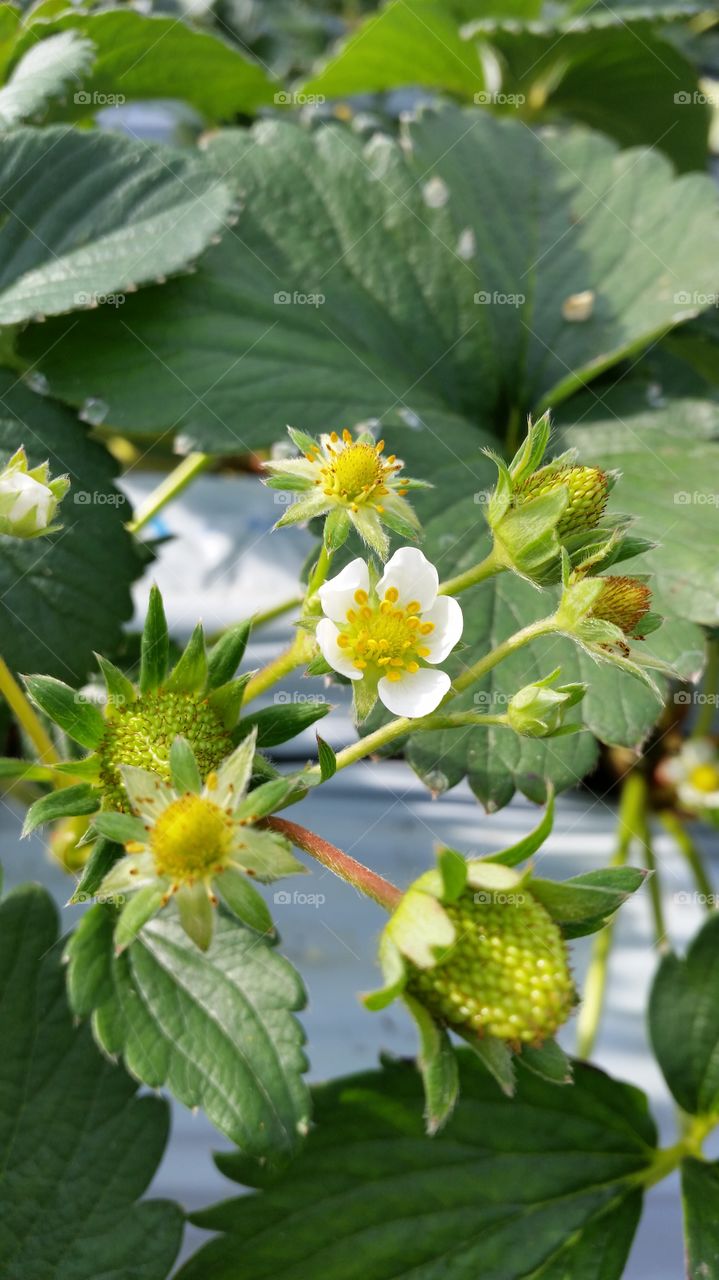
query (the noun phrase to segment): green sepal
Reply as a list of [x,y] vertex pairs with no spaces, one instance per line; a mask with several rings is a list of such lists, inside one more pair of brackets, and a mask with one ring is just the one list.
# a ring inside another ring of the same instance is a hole
[[101,759],[95,753],[81,759],[65,761],[60,762],[52,767],[54,772],[78,778],[90,782],[96,782],[100,779],[101,767]]
[[245,873],[233,867],[228,867],[214,882],[216,888],[233,914],[263,936],[274,936],[275,927],[268,907],[264,899],[254,887]]
[[209,694],[207,698],[208,705],[214,710],[219,717],[225,729],[232,729],[236,724],[243,702],[246,687],[254,672],[248,672],[215,688]]
[[146,618],[141,641],[141,661],[139,683],[141,692],[145,693],[160,687],[166,679],[169,663],[169,636],[161,593],[156,585],[152,585]]
[[287,425],[288,434],[298,450],[304,455],[319,451],[318,441],[302,430]]
[[[449,954],[456,940],[456,928],[439,901],[443,882],[437,872],[431,872],[424,875],[405,892],[385,928],[385,932],[402,954],[418,967],[424,969],[432,968]],[[437,893],[430,892],[436,882]]]
[[561,882],[529,878],[527,888],[569,936],[576,937],[595,932],[606,924],[631,894],[641,887],[647,876],[647,871],[631,867],[611,867],[595,870]]
[[554,1039],[548,1039],[540,1046],[523,1045],[521,1053],[521,1061],[525,1067],[544,1080],[557,1085],[564,1085],[571,1084],[573,1080],[573,1072],[571,1060],[564,1051]]
[[296,779],[281,776],[264,783],[248,793],[235,812],[235,818],[252,823],[267,816],[286,803],[288,797],[299,790]]
[[33,761],[28,761],[12,757],[0,757],[0,779],[40,782],[49,782],[53,780],[56,770],[56,766],[43,765]]
[[208,673],[207,680],[207,690],[214,690],[232,680],[243,657],[251,631],[251,619],[238,623],[227,629],[210,650],[207,656]]
[[327,781],[336,773],[337,767],[336,754],[331,746],[317,734],[316,737],[321,780],[323,782]]
[[352,523],[349,514],[344,507],[334,507],[328,514],[325,520],[323,532],[323,540],[325,548],[332,553],[338,550],[345,542],[350,532]]
[[123,845],[132,841],[140,841],[147,843],[148,833],[141,819],[127,813],[111,812],[104,812],[97,816],[92,825],[94,831],[106,839]]
[[105,732],[105,721],[100,709],[62,681],[50,676],[33,675],[24,677],[25,686],[32,701],[55,723],[76,742],[93,751],[100,744]]
[[50,821],[70,816],[81,816],[93,814],[100,808],[100,796],[97,790],[88,784],[80,783],[50,793],[42,797],[33,804],[27,812],[21,835],[26,837],[39,827]]
[[433,1135],[439,1131],[450,1117],[459,1096],[459,1074],[456,1056],[446,1030],[437,1024],[427,1009],[421,1003],[404,993],[403,1000],[418,1028],[420,1045],[417,1061],[423,1082],[425,1097],[425,1119],[428,1134]]
[[389,540],[382,526],[382,519],[374,508],[364,506],[360,506],[356,511],[350,511],[350,518],[355,528],[363,540],[379,557],[384,562],[387,558],[389,551]]
[[463,891],[467,882],[468,870],[467,862],[461,854],[449,848],[442,848],[437,853],[438,868],[442,877],[443,884],[442,901],[448,903],[456,901]]
[[537,827],[525,837],[504,851],[488,855],[488,860],[512,867],[529,857],[539,849],[551,832],[553,826],[554,812],[554,793],[552,785],[547,782],[547,799],[545,811]]
[[241,740],[253,727],[257,727],[257,747],[266,749],[283,743],[297,736],[317,721],[327,715],[332,708],[330,703],[320,700],[303,703],[278,703],[244,717],[237,727],[237,741]]
[[203,693],[207,685],[208,667],[203,624],[198,623],[194,629],[186,647],[164,686],[168,692]]
[[265,486],[271,489],[292,492],[306,492],[315,488],[314,483],[309,477],[300,476],[287,471],[277,471],[277,472],[263,476],[263,482]]
[[137,696],[135,687],[128,677],[116,666],[100,654],[94,654],[104,680],[107,692],[108,709],[113,709],[117,706],[129,705],[136,700]]
[[245,848],[232,854],[232,860],[246,872],[266,884],[290,875],[307,874],[307,868],[294,856],[290,842],[283,836],[269,830],[258,830],[248,827],[243,833]]
[[305,670],[305,674],[309,677],[328,675],[336,675],[333,669],[321,654],[320,652],[307,663]]
[[125,854],[123,845],[100,836],[96,842],[88,860],[83,869],[81,877],[67,905],[73,905],[80,902],[84,902],[95,895],[106,877],[112,868]]
[[512,1052],[504,1042],[492,1036],[477,1037],[459,1027],[452,1028],[469,1046],[480,1059],[487,1070],[493,1077],[504,1094],[510,1098],[514,1096],[516,1085],[516,1075]]
[[185,884],[175,896],[181,924],[185,932],[201,951],[207,951],[211,943],[214,926],[214,910],[204,883],[200,881],[189,887]]
[[121,911],[114,931],[113,938],[116,954],[120,953],[133,942],[144,925],[153,918],[161,906],[166,892],[164,884],[148,884],[132,895]]
[[176,791],[181,795],[187,792],[197,794],[201,792],[203,783],[194,753],[190,744],[186,738],[178,735],[174,740],[170,749],[168,759],[172,784]]
[[371,713],[378,699],[377,682],[365,676],[352,682],[354,716],[357,724],[363,723]]
[[381,1011],[393,1002],[404,990],[407,979],[407,972],[405,962],[401,952],[385,928],[380,938],[378,955],[385,983],[381,989],[363,995],[362,1002],[369,1011]]

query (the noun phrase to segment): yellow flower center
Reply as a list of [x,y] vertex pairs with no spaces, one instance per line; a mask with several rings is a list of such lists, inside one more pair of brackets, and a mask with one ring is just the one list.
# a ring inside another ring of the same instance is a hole
[[191,882],[223,867],[230,849],[232,830],[231,822],[218,806],[205,798],[188,793],[172,803],[157,820],[150,837],[152,850],[158,875],[167,876],[178,882]]
[[434,630],[434,623],[421,621],[419,601],[412,601],[403,607],[398,604],[399,593],[396,587],[389,587],[381,601],[370,599],[364,590],[357,590],[353,596],[357,607],[348,609],[345,623],[340,625],[338,644],[348,655],[354,667],[363,672],[370,667],[393,682],[400,681],[403,672],[412,673],[419,669],[419,659],[427,658],[431,651],[424,643],[424,639]]
[[388,492],[387,482],[401,466],[394,455],[382,459],[383,441],[375,445],[353,441],[349,431],[343,431],[343,448],[336,432],[332,434],[326,447],[325,462],[317,482],[327,496],[347,501],[355,510],[359,504],[371,502],[381,510],[377,500]]
[[710,793],[719,789],[719,767],[708,763],[704,763],[695,767],[689,774],[689,783],[697,790],[704,793]]

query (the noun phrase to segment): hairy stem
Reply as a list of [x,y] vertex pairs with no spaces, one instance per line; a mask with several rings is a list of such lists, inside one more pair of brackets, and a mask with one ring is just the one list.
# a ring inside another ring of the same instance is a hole
[[304,630],[298,629],[292,642],[286,649],[253,676],[246,686],[243,702],[243,707],[273,686],[285,676],[309,660],[313,649],[313,640]]
[[265,825],[285,836],[297,847],[303,850],[328,869],[390,912],[395,909],[403,895],[401,890],[338,848],[302,826],[285,819],[273,817],[266,820]]
[[550,634],[556,630],[555,618],[551,616],[531,624],[517,632],[475,663],[453,682],[452,694],[460,693],[481,678],[506,658],[536,638]]
[[444,595],[456,595],[465,590],[488,579],[504,570],[506,566],[499,562],[493,549],[481,562],[462,573],[440,584],[437,594]]
[[39,761],[44,764],[53,765],[59,763],[60,758],[50,737],[25,694],[14,678],[4,659],[0,658],[0,692],[5,698],[9,706],[36,749]]
[[686,860],[692,873],[696,887],[705,907],[710,913],[713,909],[714,896],[711,883],[708,877],[700,851],[695,844],[681,819],[672,810],[665,810],[660,815],[660,819],[666,830],[670,834]]
[[[408,717],[397,718],[337,753],[336,758],[337,771],[369,755],[376,753],[396,739],[410,733],[475,726],[505,725],[509,723],[505,714],[481,715],[473,712],[464,712],[453,714],[433,713],[425,717],[413,719]],[[316,765],[307,770],[303,777],[320,777],[320,766]]]
[[312,596],[326,580],[333,557],[333,553],[322,543],[319,557],[312,573],[309,579],[307,594],[308,598]]
[[681,1140],[671,1147],[656,1151],[653,1160],[649,1167],[638,1175],[636,1180],[646,1188],[652,1187],[676,1170],[685,1158],[692,1157],[701,1160],[704,1141],[719,1123],[719,1114],[704,1114],[691,1117]]
[[212,456],[201,453],[192,453],[183,459],[160,483],[141,506],[127,527],[130,532],[136,534],[166,505],[183,491],[197,475],[201,474],[212,463]]
[[[577,1056],[588,1060],[595,1045],[604,1006],[609,963],[614,936],[614,922],[612,921],[595,937],[589,968],[585,979],[582,1004],[577,1023]],[[619,802],[616,850],[611,862],[611,866],[623,866],[629,858],[633,839],[639,836],[640,823],[638,817],[645,803],[645,793],[642,779],[637,771],[631,771],[624,779]]]

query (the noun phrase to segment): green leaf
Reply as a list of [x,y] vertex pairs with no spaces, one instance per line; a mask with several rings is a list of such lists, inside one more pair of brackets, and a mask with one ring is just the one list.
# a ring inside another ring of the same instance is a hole
[[331,746],[317,734],[316,737],[321,778],[321,782],[325,782],[335,774],[337,768],[335,752]]
[[73,486],[60,507],[61,532],[49,538],[24,540],[2,537],[0,561],[0,624],[3,656],[15,671],[38,670],[71,681],[84,682],[92,662],[92,647],[112,651],[120,642],[122,623],[132,615],[131,585],[144,566],[125,524],[131,514],[128,502],[113,485],[119,467],[101,443],[91,439],[75,415],[57,403],[33,393],[18,380],[17,372],[0,368],[0,464],[4,465],[22,441],[32,468],[49,458],[51,474],[69,473]]
[[130,841],[147,839],[147,831],[142,820],[128,813],[105,812],[98,815],[93,824],[94,829],[108,840],[123,844]]
[[26,836],[46,823],[63,817],[88,815],[96,812],[100,805],[100,795],[97,789],[86,783],[80,783],[50,793],[35,801],[28,810],[24,823],[22,834]]
[[97,53],[91,73],[81,76],[78,88],[60,114],[72,120],[95,115],[104,105],[114,105],[114,100],[180,99],[192,105],[210,120],[231,120],[239,114],[254,114],[258,107],[272,104],[276,88],[259,63],[244,56],[240,49],[208,31],[201,31],[179,20],[176,15],[145,14],[129,9],[115,8],[93,13],[80,11],[56,12],[51,0],[34,10],[35,23],[24,40],[42,38],[44,32],[69,27],[91,39]]
[[187,739],[177,736],[174,741],[169,751],[169,765],[172,784],[176,791],[181,794],[188,792],[198,794],[202,791],[203,782],[194,753]]
[[[237,420],[242,421],[242,447],[250,449],[276,438],[282,421],[305,421],[322,431],[376,416],[380,388],[387,436],[403,421],[430,428],[436,468],[454,463],[470,483],[481,475],[479,424],[505,434],[508,414],[558,403],[591,378],[703,308],[699,297],[714,292],[719,240],[716,193],[710,179],[696,175],[674,180],[666,161],[656,153],[621,153],[607,138],[579,129],[539,137],[519,121],[447,108],[403,124],[400,142],[377,134],[369,144],[338,126],[309,131],[274,120],[247,131],[226,131],[211,142],[207,154],[220,172],[234,175],[245,202],[240,236],[227,236],[204,256],[197,274],[127,300],[121,322],[108,312],[54,324],[22,335],[21,350],[73,404],[91,391],[109,404],[108,422],[130,433],[161,432],[182,419],[185,443],[210,452],[237,452]],[[591,317],[583,323],[567,322],[561,310],[567,297],[589,290],[596,294]],[[516,173],[522,173],[522,195],[517,199]],[[318,205],[317,190],[330,194]]]
[[34,762],[10,757],[0,757],[0,779],[47,782],[53,780],[56,776],[54,769],[49,766],[38,764]]
[[161,593],[154,583],[150,593],[146,618],[141,641],[141,665],[139,682],[142,693],[156,689],[163,683],[166,677],[169,663],[169,636]]
[[243,621],[227,629],[208,653],[208,689],[214,690],[233,678],[243,657],[251,630],[251,621]]
[[[78,1012],[86,1013],[94,985],[84,974],[110,966],[114,994],[95,1007],[92,1026],[98,1042],[110,1054],[120,1054],[130,1073],[154,1089],[163,1085],[188,1107],[202,1106],[213,1124],[251,1157],[269,1165],[293,1153],[308,1125],[309,1101],[302,1074],[306,1068],[301,1030],[292,1013],[304,1005],[304,993],[297,974],[254,929],[249,929],[219,910],[210,949],[202,953],[185,935],[177,919],[167,910],[147,924],[138,938],[120,957],[113,957],[107,929],[96,926],[91,936],[87,931],[78,945],[71,939],[68,950],[70,964],[69,993],[82,995]],[[89,915],[108,910],[101,905]]]
[[[480,1277],[522,1280],[539,1277],[587,1279],[617,1280],[621,1275],[642,1205],[635,1179],[649,1168],[656,1136],[642,1094],[588,1066],[577,1064],[575,1085],[563,1091],[520,1068],[517,1098],[504,1098],[477,1059],[466,1051],[460,1053],[461,1097],[442,1133],[430,1139],[423,1132],[421,1083],[412,1064],[393,1062],[380,1071],[345,1078],[315,1089],[316,1123],[297,1162],[260,1194],[239,1197],[192,1216],[194,1221],[224,1234],[204,1246],[180,1271],[181,1280],[259,1280],[271,1274],[279,1280],[328,1280],[411,1275],[417,1279]],[[221,1168],[231,1176],[247,1177],[247,1170],[231,1156],[222,1156]]]
[[327,714],[332,709],[330,703],[314,698],[305,702],[292,703],[279,701],[274,705],[243,717],[238,727],[243,736],[257,726],[257,748],[268,748],[278,745],[295,737]]
[[93,45],[73,30],[59,33],[28,49],[16,64],[7,81],[0,89],[0,126],[6,128],[39,113],[51,99],[56,97],[64,91],[68,82],[76,84],[89,69],[93,60]]
[[653,573],[652,586],[658,611],[708,624],[716,623],[716,601],[719,594],[719,562],[705,551],[716,530],[717,472],[719,465],[719,406],[710,393],[652,399],[647,381],[622,383],[597,397],[578,396],[561,413],[562,444],[577,446],[583,462],[622,470],[622,479],[610,498],[610,510],[627,510],[637,517],[637,533],[656,541],[658,546],[635,562],[629,571]]
[[357,26],[323,66],[302,87],[303,94],[321,94],[329,98],[345,98],[352,95],[376,92],[406,86],[437,89],[470,100],[486,87],[483,67],[477,49],[462,38],[459,30],[460,20],[447,5],[439,0],[392,0],[377,12],[370,14]]
[[719,1164],[696,1159],[685,1159],[681,1165],[682,1196],[684,1215],[687,1264],[687,1274],[691,1280],[719,1280],[719,1224],[717,1218],[717,1205],[719,1201]]
[[105,720],[99,708],[81,693],[54,677],[42,675],[32,675],[25,678],[26,689],[33,702],[55,723],[76,742],[92,750],[100,744],[105,732]]
[[[92,132],[53,127],[42,129],[18,128],[0,138],[0,165],[5,193],[4,221],[0,233],[0,300],[4,325],[104,304],[116,316],[130,288],[176,270],[198,256],[223,225],[231,203],[227,187],[198,155],[166,148],[155,149],[115,132]],[[56,200],[60,182],[64,199]]]
[[166,690],[174,692],[203,692],[207,684],[208,668],[203,626],[198,622],[185,649],[165,684]]
[[653,1049],[670,1090],[682,1109],[690,1114],[704,1114],[719,1110],[719,1002],[715,999],[719,979],[719,916],[712,916],[693,940],[683,960],[671,953],[663,957],[654,981],[649,1004],[649,1028]]
[[4,1162],[0,1178],[0,1267],[4,1280],[96,1280],[100,1277],[134,1276],[139,1280],[165,1280],[182,1239],[182,1212],[170,1202],[140,1200],[161,1159],[168,1134],[168,1105],[155,1097],[136,1098],[136,1083],[97,1051],[87,1028],[76,1025],[66,1001],[64,976],[57,949],[57,920],[49,896],[37,886],[14,891],[0,907],[0,1037],[13,1051],[4,1055],[0,1141]]
[[527,836],[522,838],[512,846],[496,854],[488,855],[488,859],[509,867],[513,867],[535,854],[552,832],[554,818],[554,791],[549,787],[545,810],[539,823]]

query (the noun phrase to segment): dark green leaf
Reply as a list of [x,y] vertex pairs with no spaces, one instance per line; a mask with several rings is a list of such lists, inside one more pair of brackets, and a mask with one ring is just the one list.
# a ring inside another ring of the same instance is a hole
[[[443,1132],[431,1139],[423,1134],[422,1085],[412,1064],[392,1063],[383,1070],[339,1080],[316,1089],[316,1124],[298,1161],[263,1193],[228,1201],[194,1216],[196,1221],[226,1234],[206,1245],[181,1271],[181,1280],[266,1280],[357,1280],[368,1277],[463,1280],[474,1277],[520,1280],[547,1276],[554,1280],[619,1280],[642,1203],[636,1180],[651,1163],[656,1135],[642,1094],[588,1066],[577,1064],[575,1086],[562,1090],[521,1069],[516,1099],[503,1098],[477,1059],[465,1051],[460,1053],[461,1097]],[[245,1176],[247,1169],[231,1156],[222,1158],[223,1172]]]
[[168,1131],[167,1104],[153,1097],[136,1098],[136,1085],[121,1069],[109,1063],[94,1047],[88,1027],[78,1027],[66,1003],[64,976],[56,947],[57,923],[52,903],[44,891],[30,886],[10,894],[0,909],[0,1037],[13,1050],[4,1054],[0,1135],[3,1163],[0,1178],[0,1270],[4,1280],[95,1280],[133,1276],[133,1280],[164,1280],[172,1266],[182,1236],[182,1215],[179,1207],[163,1201],[139,1201],[162,1158]]
[[682,1164],[681,1168],[687,1262],[687,1275],[690,1280],[719,1280],[719,1165],[694,1159],[686,1159]]
[[[60,127],[37,128],[16,128],[0,137],[0,160],[4,193],[4,217],[0,233],[0,297],[3,324],[7,325],[81,308],[103,307],[116,315],[130,288],[180,268],[199,255],[222,226],[232,204],[228,188],[198,154],[165,148],[151,148],[118,132],[77,130]],[[55,198],[60,183],[64,200]]]
[[598,919],[607,920],[617,911],[624,901],[644,883],[646,873],[636,868],[624,867],[597,870],[560,882],[533,878],[526,883],[533,896],[540,901],[558,923],[574,925]]
[[93,1030],[106,1052],[121,1055],[130,1073],[151,1087],[166,1086],[185,1106],[202,1106],[213,1124],[252,1157],[265,1164],[283,1160],[298,1147],[309,1120],[309,1099],[302,1075],[306,1067],[302,1031],[291,1013],[304,1005],[304,993],[297,974],[257,932],[219,910],[211,948],[202,953],[185,935],[176,918],[167,909],[145,926],[136,941],[118,957],[114,957],[106,926],[69,943],[69,994],[81,993],[80,1011],[86,1014],[94,983],[85,973],[102,973],[110,965],[114,995],[105,1000],[106,981],[102,985],[93,1017]]
[[691,1114],[714,1112],[719,1108],[719,1001],[716,996],[719,985],[719,916],[713,915],[692,942],[684,960],[671,953],[662,959],[651,993],[649,1011],[649,1030],[654,1051],[671,1092],[683,1110]]

